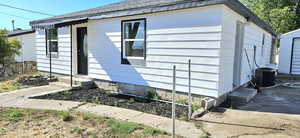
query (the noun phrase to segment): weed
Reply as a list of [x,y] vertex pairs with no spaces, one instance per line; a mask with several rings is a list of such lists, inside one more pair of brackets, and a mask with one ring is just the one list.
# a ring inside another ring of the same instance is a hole
[[111,120],[106,121],[107,125],[110,127],[110,131],[109,132],[111,137],[125,137],[129,135],[131,133],[140,128],[141,128],[141,125],[137,124],[138,123],[128,122],[123,122],[110,119]]
[[192,110],[193,112],[201,108],[202,107],[198,104],[192,104]]
[[175,101],[177,102],[176,103],[187,105],[188,105],[188,99],[179,99]]
[[210,137],[206,135],[205,136],[201,136],[198,138],[210,138]]
[[148,92],[146,97],[149,99],[153,99],[160,100],[162,99],[160,95],[157,95],[159,94],[153,91],[150,91]]
[[81,134],[87,130],[84,128],[73,128],[70,132],[70,133],[74,133]]
[[66,122],[68,121],[72,121],[74,119],[72,115],[71,117],[71,114],[68,112],[61,112],[59,113],[62,120]]
[[162,131],[158,129],[148,127],[144,129],[143,132],[144,136],[151,136],[164,135],[168,135],[168,133],[164,131]]
[[5,110],[1,110],[0,113],[0,121],[17,121],[22,120],[25,114],[24,115],[24,110],[12,109],[3,109]]

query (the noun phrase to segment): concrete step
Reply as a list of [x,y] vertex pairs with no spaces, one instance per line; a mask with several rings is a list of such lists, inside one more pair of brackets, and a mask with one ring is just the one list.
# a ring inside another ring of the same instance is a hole
[[257,93],[257,90],[256,89],[248,88],[239,88],[228,95],[228,99],[231,100],[231,103],[236,104],[245,104],[249,102]]
[[[85,77],[78,76],[74,76],[72,80],[73,84],[73,86],[79,86],[83,89],[89,89],[95,87],[95,84],[93,80],[89,78]],[[71,79],[70,81],[70,76],[61,76],[63,77],[59,76],[61,77],[57,77],[59,82],[61,82],[69,85],[70,87]]]

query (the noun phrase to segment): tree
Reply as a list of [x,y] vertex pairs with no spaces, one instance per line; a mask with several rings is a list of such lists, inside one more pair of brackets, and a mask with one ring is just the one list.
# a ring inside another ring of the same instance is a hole
[[300,28],[300,0],[239,0],[261,18],[272,26],[276,32],[276,33],[281,34]]
[[2,65],[3,66],[12,62],[14,62],[14,58],[15,56],[20,54],[20,50],[21,46],[19,41],[15,40],[8,40],[7,35],[7,31],[5,30],[0,30],[0,65]]

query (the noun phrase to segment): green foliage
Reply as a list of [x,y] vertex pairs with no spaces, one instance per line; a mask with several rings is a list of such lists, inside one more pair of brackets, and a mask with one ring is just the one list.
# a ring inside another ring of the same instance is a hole
[[5,110],[0,110],[0,121],[17,121],[22,120],[25,115],[25,113],[24,115],[25,110],[15,109],[9,109]]
[[130,122],[124,122],[113,120],[108,120],[107,123],[110,128],[110,132],[109,130],[110,136],[115,137],[125,137],[129,135],[131,133],[140,128],[140,125],[136,123]]
[[146,136],[151,136],[164,135],[168,135],[168,133],[160,130],[158,129],[148,127],[143,130],[143,134]]
[[162,99],[160,95],[157,95],[159,94],[153,91],[150,91],[148,92],[146,97],[149,99],[153,99],[160,100]]
[[300,28],[300,1],[296,0],[239,0],[243,3],[262,19],[270,24],[276,32],[276,33],[281,34]]
[[62,120],[66,122],[71,121],[73,120],[73,116],[68,112],[60,112],[60,116]]
[[187,105],[188,105],[188,99],[179,99],[175,101],[177,102],[176,103]]
[[8,40],[7,35],[7,31],[5,30],[0,30],[0,60],[0,64],[7,64],[13,62],[15,56],[20,54],[20,50],[21,46],[20,42],[16,40]]

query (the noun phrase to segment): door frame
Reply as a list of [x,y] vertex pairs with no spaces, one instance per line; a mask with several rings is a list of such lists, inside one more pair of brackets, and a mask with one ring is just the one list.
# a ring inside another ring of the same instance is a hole
[[[74,57],[73,60],[73,73],[76,75],[81,75],[83,74],[78,74],[78,64],[77,49],[78,46],[77,41],[77,28],[86,27],[87,29],[87,33],[88,35],[88,30],[87,23],[82,23],[84,24],[73,25],[72,28],[72,38],[73,48],[73,52],[72,56]],[[89,58],[87,58],[87,75],[83,75],[85,76],[88,76],[89,74]],[[89,56],[89,45],[87,45],[88,54]]]
[[293,37],[292,42],[291,56],[290,65],[290,74],[292,74],[293,63],[293,59],[294,53],[293,54],[294,50],[295,40],[298,39],[300,39],[300,37]]
[[244,44],[245,26],[245,24],[243,22],[237,21],[236,26],[235,44],[234,53],[234,57],[233,74],[233,84],[232,82],[233,88],[236,88],[240,86],[241,85],[241,81],[242,65]]

